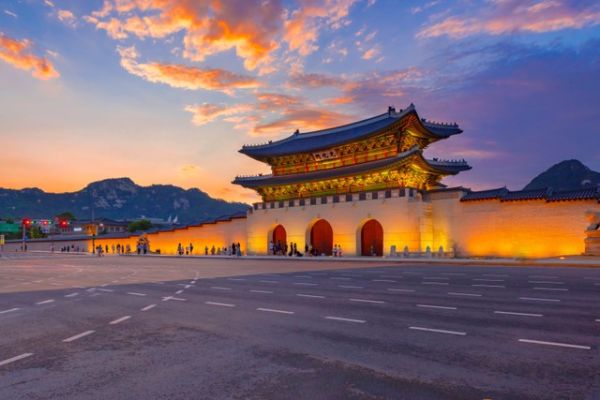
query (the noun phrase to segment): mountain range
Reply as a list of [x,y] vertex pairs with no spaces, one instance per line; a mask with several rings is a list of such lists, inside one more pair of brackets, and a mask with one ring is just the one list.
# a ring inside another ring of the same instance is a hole
[[593,171],[578,160],[572,159],[563,161],[554,165],[534,178],[531,182],[524,187],[524,190],[530,190],[547,188],[551,188],[556,191],[573,190],[600,186],[600,172]]
[[24,216],[35,218],[50,217],[68,211],[74,214],[77,219],[90,219],[93,213],[95,218],[101,217],[119,220],[131,220],[142,216],[165,219],[178,217],[178,223],[188,224],[247,210],[248,204],[229,202],[211,197],[203,191],[196,189],[185,189],[171,185],[160,185],[142,186],[135,184],[130,178],[118,178],[93,182],[80,191],[65,193],[48,193],[36,188],[29,188],[18,190],[0,188],[0,217],[13,217],[20,218]]

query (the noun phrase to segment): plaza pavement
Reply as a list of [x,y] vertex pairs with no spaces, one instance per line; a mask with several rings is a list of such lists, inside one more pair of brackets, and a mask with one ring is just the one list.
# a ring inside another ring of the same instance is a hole
[[444,265],[439,260],[426,263],[351,262],[252,258],[234,259],[150,257],[101,257],[29,253],[0,258],[0,399],[600,399],[600,268]]

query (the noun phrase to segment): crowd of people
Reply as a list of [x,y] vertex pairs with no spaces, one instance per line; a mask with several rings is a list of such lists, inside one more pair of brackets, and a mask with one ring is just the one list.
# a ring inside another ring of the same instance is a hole
[[[318,248],[311,245],[305,244],[303,253],[298,250],[297,243],[291,242],[289,245],[285,242],[278,241],[274,243],[270,240],[269,247],[269,255],[290,256],[288,257],[317,256],[324,256],[328,254],[320,252]],[[341,257],[343,253],[342,250],[342,246],[338,244],[334,244],[332,250],[332,257]]]
[[212,255],[241,256],[242,256],[242,251],[240,243],[233,243],[229,246],[220,247],[216,247],[213,245],[209,250],[209,246],[205,246],[204,253],[205,256]]

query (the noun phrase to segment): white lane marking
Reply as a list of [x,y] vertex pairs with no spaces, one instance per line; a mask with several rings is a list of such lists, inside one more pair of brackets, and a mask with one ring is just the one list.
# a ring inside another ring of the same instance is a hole
[[172,300],[179,301],[186,301],[186,299],[174,297],[175,296],[167,296],[162,298],[162,301],[168,301]]
[[353,278],[345,277],[330,277],[330,279],[335,280],[349,280]]
[[466,335],[466,332],[455,331],[438,329],[428,328],[424,327],[412,326],[409,329],[421,331],[431,332],[438,333],[448,334],[464,336]]
[[529,281],[529,283],[536,284],[550,284],[563,285],[564,283],[565,282],[551,281]]
[[490,282],[503,282],[506,280],[502,279],[498,279],[482,278],[474,278],[473,281]]
[[415,290],[411,289],[407,289],[393,288],[389,288],[386,290],[394,292],[411,293],[415,292]]
[[356,302],[372,303],[377,304],[385,304],[385,301],[371,300],[366,299],[362,299],[350,298],[349,301]]
[[51,303],[55,301],[54,299],[50,299],[42,301],[36,303],[36,305],[41,305]]
[[296,285],[311,286],[317,286],[319,285],[315,283],[299,282],[295,282],[292,284]]
[[421,284],[426,285],[449,285],[449,283],[447,282],[421,282]]
[[472,293],[454,292],[448,292],[449,295],[460,296],[480,297],[482,297],[482,294]]
[[434,305],[420,304],[415,305],[418,307],[425,308],[441,309],[450,310],[457,310],[457,307],[445,306]]
[[423,276],[423,279],[432,280],[450,280],[450,278],[446,277],[429,277],[425,276],[424,278]]
[[17,356],[1,361],[0,362],[0,366],[1,366],[12,363],[13,362],[21,360],[28,357],[32,356],[35,353],[24,353],[22,354]]
[[147,311],[157,306],[155,305],[157,304],[152,304],[150,305],[149,305],[145,307],[142,308],[141,311]]
[[362,289],[365,287],[360,286],[348,285],[338,285],[339,288],[354,289]]
[[295,294],[300,297],[314,298],[318,298],[322,299],[326,297],[325,296],[319,295],[302,294]]
[[190,284],[196,284],[196,282],[197,281],[194,280],[190,281]]
[[127,294],[137,296],[146,296],[147,294],[135,292],[127,292]]
[[244,281],[247,279],[243,278],[227,278],[227,280],[234,281]]
[[545,345],[561,347],[580,349],[590,350],[591,348],[592,347],[588,346],[569,344],[556,342],[543,341],[527,339],[518,339],[519,342],[526,343]]
[[108,323],[111,325],[115,325],[125,321],[131,318],[131,316],[123,316],[123,317],[116,319]]
[[99,288],[98,290],[100,291],[107,292],[114,292],[114,290],[112,289]]
[[205,304],[210,305],[226,307],[235,307],[235,304],[225,303],[216,302],[206,301]]
[[366,323],[366,321],[364,320],[354,319],[341,317],[331,316],[326,316],[325,319],[339,321],[345,322],[360,323]]
[[553,279],[557,278],[557,276],[543,275],[529,275],[530,278],[534,278],[549,279]]
[[109,285],[110,284],[106,283],[99,286],[104,287],[105,287]]
[[262,290],[256,290],[252,289],[254,290],[250,290],[250,292],[255,293],[259,293],[272,294],[273,292],[274,291]]
[[459,276],[463,276],[467,274],[463,273],[459,273],[446,272],[444,272],[446,273],[441,273],[441,275],[449,275],[454,276],[452,275]]
[[530,313],[513,312],[507,311],[494,311],[494,314],[511,315],[519,316],[538,317],[542,317],[543,315],[544,314]]
[[540,290],[555,291],[568,291],[568,289],[566,288],[561,288],[543,287],[535,287],[532,289],[536,290]]
[[258,308],[255,310],[259,311],[276,313],[287,314],[294,314],[294,312],[290,311],[274,309],[266,308]]
[[93,334],[96,331],[92,330],[89,330],[81,333],[62,340],[62,341],[66,343],[74,341],[89,335]]
[[296,275],[292,277],[297,278],[304,278],[311,279],[312,277],[313,276],[305,275]]
[[183,293],[183,290],[179,290],[174,293],[177,294],[177,295]]
[[473,284],[470,286],[475,287],[479,287],[496,288],[500,288],[505,289],[505,286],[501,285],[497,285],[483,284]]
[[511,275],[505,274],[482,274],[482,276],[497,277],[508,277]]
[[529,297],[519,297],[520,300],[536,301],[551,302],[559,302],[562,300],[556,299],[543,298]]
[[374,279],[371,281],[376,282],[382,282],[393,283],[397,282],[396,280],[386,279]]
[[600,322],[600,319],[597,319],[594,321],[599,322]]
[[212,287],[211,288],[211,289],[218,290],[230,290],[232,289],[228,287],[214,286]]
[[186,285],[185,284],[184,289],[189,289],[192,285]]
[[9,309],[1,311],[0,310],[0,314],[8,313],[13,312],[19,310],[19,308],[11,308],[13,309]]

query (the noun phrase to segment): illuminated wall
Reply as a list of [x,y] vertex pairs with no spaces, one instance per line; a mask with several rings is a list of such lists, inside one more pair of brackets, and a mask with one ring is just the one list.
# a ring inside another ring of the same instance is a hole
[[391,245],[396,245],[400,251],[405,245],[412,251],[421,251],[420,227],[422,210],[424,205],[417,192],[414,197],[408,197],[408,189],[405,197],[400,197],[400,190],[392,190],[392,198],[385,198],[385,191],[379,191],[377,199],[372,199],[372,193],[366,193],[366,200],[359,200],[359,194],[353,194],[353,200],[347,202],[344,196],[340,196],[340,202],[333,204],[333,196],[327,196],[327,204],[320,204],[320,197],[317,205],[310,205],[300,206],[296,199],[293,207],[288,206],[281,208],[270,208],[254,210],[248,215],[247,226],[248,248],[249,254],[266,254],[273,229],[280,224],[286,229],[288,243],[293,242],[297,243],[298,249],[303,251],[305,244],[309,241],[311,225],[319,219],[324,218],[331,224],[333,231],[333,242],[342,246],[344,255],[353,255],[360,254],[360,232],[363,224],[370,219],[375,219],[380,222],[384,230],[384,254],[389,254]]

